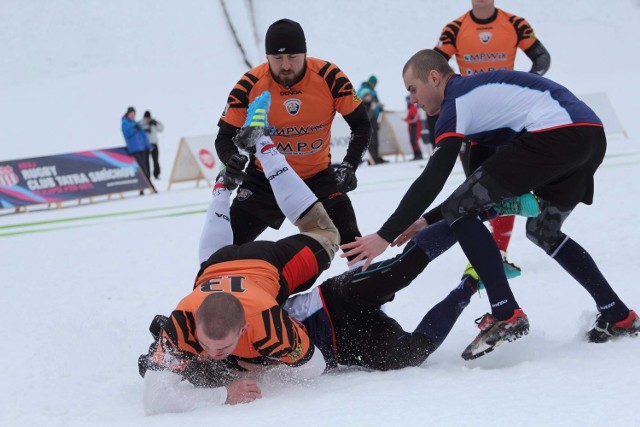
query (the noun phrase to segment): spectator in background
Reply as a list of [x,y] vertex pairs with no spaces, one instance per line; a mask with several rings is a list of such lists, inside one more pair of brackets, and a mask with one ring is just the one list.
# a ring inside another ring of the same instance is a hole
[[163,124],[152,117],[150,111],[145,111],[141,124],[143,129],[147,135],[152,147],[151,154],[153,162],[153,175],[155,179],[159,179],[161,170],[159,164],[158,133],[164,130]]
[[421,125],[421,139],[423,143],[426,147],[428,157],[431,156],[434,150],[434,145],[430,135],[429,128],[427,120],[427,116],[423,109],[418,108],[418,112],[419,118]]
[[[128,107],[126,112],[121,121],[121,128],[127,147],[128,153],[134,157],[154,192],[156,192],[150,180],[149,153],[152,147],[146,134],[142,128],[141,122],[135,122],[136,112],[134,107]],[[143,195],[143,190],[140,190],[140,194]]]
[[383,109],[383,105],[379,101],[375,88],[377,84],[377,78],[375,75],[371,75],[368,80],[362,83],[357,93],[362,100],[365,107],[371,124],[372,130],[368,151],[374,164],[387,163],[379,154],[379,139],[378,135],[379,127],[379,116]]
[[[517,51],[519,48],[528,56],[532,63],[530,73],[543,76],[550,67],[550,54],[538,39],[529,23],[523,18],[496,8],[494,0],[472,0],[472,9],[445,26],[434,50],[443,56],[448,60],[455,55],[461,76],[468,76],[498,70],[513,70]],[[509,278],[520,274],[520,268],[507,260],[507,251],[514,224],[514,216],[496,218],[490,221],[493,235],[503,256],[505,270]],[[497,148],[479,145],[472,141],[465,141],[460,152],[460,156],[465,174],[467,177],[496,152]],[[427,117],[428,129],[433,144],[438,115]]]
[[408,111],[406,116],[403,120],[407,122],[410,142],[414,156],[412,160],[422,160],[423,157],[419,142],[422,128],[417,106],[413,103],[412,104],[408,95],[406,99]]

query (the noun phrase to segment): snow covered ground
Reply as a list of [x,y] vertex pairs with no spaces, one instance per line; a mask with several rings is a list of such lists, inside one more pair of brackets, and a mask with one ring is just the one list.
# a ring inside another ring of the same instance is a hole
[[[246,69],[232,42],[218,2],[192,0],[179,6],[167,1],[3,1],[0,10],[0,159],[11,159],[122,145],[118,120],[128,105],[151,110],[168,128],[159,141],[166,180],[158,182],[159,194],[46,211],[0,216],[0,293],[6,326],[0,356],[0,425],[7,426],[172,426],[176,424],[271,425],[285,421],[308,426],[347,425],[439,425],[446,426],[559,425],[637,425],[639,417],[638,400],[640,337],[595,346],[582,339],[597,313],[589,295],[524,236],[523,221],[518,220],[509,253],[525,274],[512,282],[514,293],[531,320],[531,334],[471,363],[459,356],[476,334],[474,319],[489,310],[485,294],[474,299],[442,346],[422,367],[382,373],[348,371],[330,375],[304,386],[264,385],[264,398],[249,405],[214,407],[183,414],[145,417],[141,406],[142,386],[135,362],[151,341],[147,326],[156,313],[168,313],[189,290],[197,267],[197,243],[210,191],[183,186],[168,193],[164,188],[180,136],[213,133],[229,89]],[[527,18],[552,55],[551,77],[579,93],[607,92],[630,138],[611,138],[607,156],[596,177],[595,204],[576,208],[564,230],[589,250],[624,302],[640,310],[640,289],[632,274],[638,264],[640,140],[637,71],[640,61],[623,48],[633,39],[640,14],[639,1],[513,1],[496,4]],[[317,1],[266,0],[254,2],[259,38],[272,21],[285,16],[303,23],[311,55],[335,61],[357,84],[373,73],[380,79],[380,95],[389,108],[402,109],[405,95],[400,75],[403,62],[419,48],[432,47],[443,25],[468,9],[469,1]],[[358,189],[351,194],[363,233],[373,232],[389,216],[425,161],[360,168]],[[456,284],[466,262],[456,246],[434,263],[388,307],[388,313],[412,330],[426,311]],[[245,2],[227,2],[253,63],[260,62],[262,47],[255,45]],[[450,193],[463,176],[458,167],[442,194]],[[267,240],[293,232],[293,226],[264,233]],[[326,277],[344,271],[345,263],[336,259]],[[528,69],[524,54],[517,61],[519,69]]]

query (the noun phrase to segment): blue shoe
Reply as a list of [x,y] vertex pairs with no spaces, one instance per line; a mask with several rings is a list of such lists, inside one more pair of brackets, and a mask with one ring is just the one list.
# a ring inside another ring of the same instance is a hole
[[264,91],[250,103],[247,113],[247,117],[243,127],[269,127],[267,119],[268,113],[270,108],[271,96],[269,91]]
[[540,213],[539,203],[535,196],[531,193],[525,193],[525,194],[515,197],[507,199],[495,204],[493,208],[499,216],[516,215],[527,217],[537,217]]
[[239,129],[233,139],[236,147],[254,155],[256,142],[264,135],[271,135],[272,133],[268,123],[268,115],[271,99],[270,91],[265,91],[261,94],[250,103],[247,113],[247,117],[243,127]]

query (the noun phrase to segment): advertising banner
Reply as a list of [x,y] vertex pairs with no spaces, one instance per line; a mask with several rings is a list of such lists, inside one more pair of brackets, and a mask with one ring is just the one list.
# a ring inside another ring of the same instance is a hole
[[8,208],[47,203],[60,203],[71,200],[149,188],[149,184],[134,158],[130,156],[124,148],[115,148],[34,158],[5,161],[0,161],[0,208]]
[[179,145],[174,162],[171,175],[169,179],[169,191],[173,183],[192,181],[196,181],[197,186],[202,179],[212,186],[222,165],[214,148],[215,135],[202,135],[182,138]]

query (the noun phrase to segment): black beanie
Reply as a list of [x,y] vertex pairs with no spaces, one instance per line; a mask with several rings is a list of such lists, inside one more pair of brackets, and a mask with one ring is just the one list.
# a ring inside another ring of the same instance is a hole
[[126,111],[126,115],[132,112],[134,112],[135,114],[136,111],[134,107],[130,106],[131,107],[128,107]]
[[151,118],[151,114],[150,111],[145,111],[145,112],[143,116],[145,118]]
[[303,30],[299,23],[288,19],[282,19],[273,23],[268,29],[265,38],[265,44],[266,54],[276,55],[281,54],[295,54],[307,52],[305,35]]

